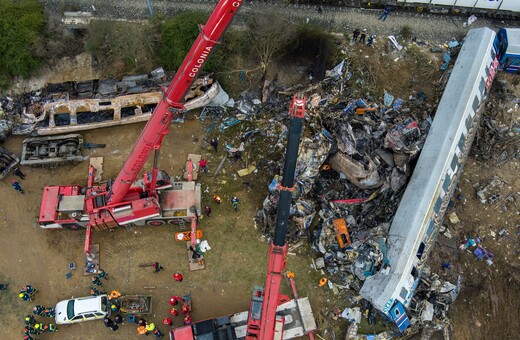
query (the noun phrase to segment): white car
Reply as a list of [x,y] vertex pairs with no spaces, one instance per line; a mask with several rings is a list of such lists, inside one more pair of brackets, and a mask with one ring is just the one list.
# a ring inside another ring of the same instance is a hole
[[107,316],[110,316],[110,308],[108,308],[108,295],[99,295],[95,296],[83,297],[61,301],[56,305],[55,312],[56,310],[55,318],[56,324],[70,324],[93,320],[103,319]]

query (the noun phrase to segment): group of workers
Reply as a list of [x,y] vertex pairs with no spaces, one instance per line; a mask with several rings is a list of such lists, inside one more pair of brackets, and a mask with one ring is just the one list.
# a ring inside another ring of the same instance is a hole
[[96,296],[98,295],[105,294],[105,292],[102,292],[94,286],[101,287],[103,284],[101,280],[102,279],[108,280],[107,275],[107,273],[102,269],[100,269],[99,273],[91,278],[92,284],[90,288],[89,294],[92,296]]
[[[170,297],[169,302],[171,306],[169,313],[173,316],[178,316],[179,312],[175,306],[182,302],[181,313],[184,315],[183,320],[183,325],[191,325],[192,319],[190,315],[191,309],[189,302],[191,298],[189,294],[183,297],[174,295]],[[173,326],[172,318],[168,317],[163,319],[163,323],[169,326]]]
[[140,319],[139,318],[137,331],[139,335],[147,335],[151,334],[155,335],[155,337],[159,338],[164,336],[164,334],[157,328],[156,327],[154,323],[147,323],[145,319]]
[[[234,210],[237,211],[240,203],[240,200],[235,196],[233,196],[230,200],[230,202]],[[222,203],[222,199],[220,196],[216,195],[214,195],[213,198],[214,202],[218,205],[219,205]],[[211,208],[208,206],[206,206],[205,209],[206,215],[209,217],[211,213]]]
[[22,301],[32,301],[37,291],[37,289],[36,289],[30,285],[26,285],[20,290],[19,297]]
[[[41,334],[45,332],[53,333],[59,330],[58,329],[57,326],[51,323],[45,324],[37,321],[33,315],[29,314],[24,319],[25,324],[24,333],[24,340],[32,340],[36,336]],[[55,316],[55,310],[52,308],[48,308],[38,305],[32,309],[32,313],[37,316],[42,316],[51,318]],[[27,285],[23,288],[27,291]],[[33,288],[34,292],[36,290]]]

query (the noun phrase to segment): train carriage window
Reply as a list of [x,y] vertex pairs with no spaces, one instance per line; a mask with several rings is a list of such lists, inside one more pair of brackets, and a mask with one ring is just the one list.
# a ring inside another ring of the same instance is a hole
[[437,200],[434,206],[434,211],[436,215],[438,215],[441,207],[442,205],[442,197],[439,196],[437,199]]
[[421,242],[420,246],[419,247],[416,255],[418,259],[421,259],[424,253],[425,248],[426,246],[424,242]]
[[[400,293],[400,297],[404,300],[405,300],[408,294],[408,290],[407,289],[403,287]],[[397,313],[397,309],[396,312],[396,316],[400,314]]]
[[449,188],[451,184],[452,180],[452,179],[449,174],[446,174],[445,179],[443,184],[443,188],[444,192],[448,194]]
[[480,101],[478,97],[476,96],[475,96],[472,106],[474,112],[475,114],[478,110],[480,105]]
[[466,130],[468,131],[472,128],[473,124],[473,117],[472,115],[468,115],[466,118],[465,122]]
[[[486,83],[484,79],[482,77],[479,85],[479,91],[481,95],[484,95],[486,90]],[[476,110],[475,107],[474,110]]]
[[459,141],[458,146],[461,151],[464,151],[464,147],[466,139],[466,136],[462,133]]
[[455,154],[452,159],[451,166],[452,171],[455,172],[457,171],[458,163],[458,158],[456,154]]
[[427,230],[426,233],[429,236],[431,236],[433,232],[435,224],[434,220],[432,219],[431,219]]
[[68,113],[59,113],[61,114],[56,114],[54,115],[55,125],[58,126],[65,126],[70,125],[70,114]]
[[494,49],[493,47],[490,51],[490,55],[492,60],[494,60],[496,56],[496,54]]

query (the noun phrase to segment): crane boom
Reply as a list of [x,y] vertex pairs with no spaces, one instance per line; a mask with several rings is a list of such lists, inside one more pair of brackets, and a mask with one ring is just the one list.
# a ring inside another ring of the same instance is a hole
[[294,96],[290,109],[290,122],[282,183],[278,188],[280,193],[277,210],[277,215],[274,238],[269,248],[268,270],[266,279],[265,290],[260,287],[255,288],[254,296],[251,306],[248,320],[246,340],[261,339],[271,340],[282,335],[277,330],[277,323],[281,323],[283,328],[283,321],[276,317],[276,310],[281,301],[287,297],[280,295],[280,288],[284,270],[286,266],[286,257],[288,249],[286,241],[287,227],[290,214],[290,207],[295,180],[295,173],[303,119],[304,119],[306,98]]
[[207,22],[205,26],[200,25],[200,33],[165,93],[163,99],[159,102],[154,110],[150,119],[141,133],[134,147],[111,187],[107,200],[107,204],[115,204],[122,201],[139,174],[152,151],[160,149],[163,138],[169,131],[169,125],[179,111],[185,109],[181,101],[199,72],[203,67],[219,38],[226,29],[240,6],[244,0],[220,0]]

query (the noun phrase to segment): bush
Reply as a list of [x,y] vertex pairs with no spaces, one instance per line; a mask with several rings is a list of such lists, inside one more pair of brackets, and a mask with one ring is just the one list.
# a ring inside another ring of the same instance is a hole
[[41,59],[36,55],[35,51],[39,49],[41,42],[41,32],[44,26],[44,20],[42,7],[37,0],[23,0],[18,2],[6,1],[0,1],[0,32],[0,87],[6,87],[10,78],[14,76],[20,76],[27,77],[40,65]]
[[[100,66],[107,71],[107,76],[119,76],[118,72],[128,72],[132,73],[141,72],[149,72],[152,67],[155,34],[150,25],[146,24],[141,25],[133,23],[109,21],[102,21],[92,20],[90,26],[90,34],[85,48],[95,56]],[[123,70],[117,70],[113,65],[124,65]]]
[[161,65],[168,70],[178,69],[199,33],[198,24],[203,24],[207,21],[208,16],[202,13],[196,12],[187,12],[166,21],[159,26],[160,37],[159,60]]
[[413,35],[413,31],[411,27],[407,25],[401,27],[400,34],[405,40],[409,40]]
[[[166,70],[176,70],[180,66],[199,34],[199,24],[205,24],[208,18],[206,14],[195,12],[188,12],[170,19],[158,25],[158,31],[160,35],[158,61]],[[234,59],[249,53],[248,48],[247,36],[245,32],[230,28],[220,37],[221,44],[216,44],[209,57],[204,67],[206,71],[221,71],[232,66]]]

